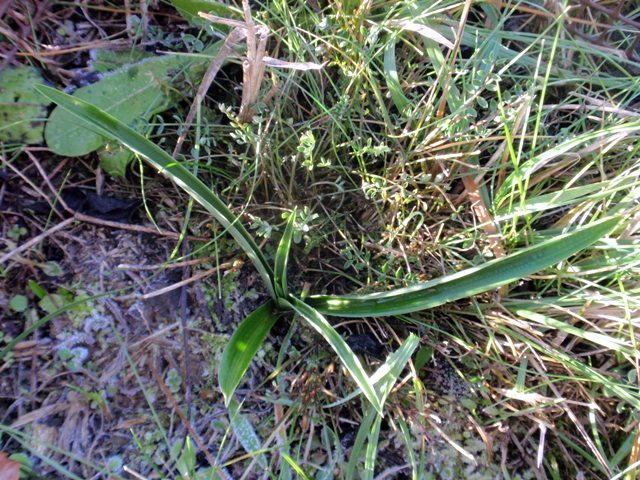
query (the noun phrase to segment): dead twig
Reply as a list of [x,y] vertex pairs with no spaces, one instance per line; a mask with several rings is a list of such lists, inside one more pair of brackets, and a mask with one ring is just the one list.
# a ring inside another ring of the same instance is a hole
[[[303,71],[321,69],[323,65],[311,62],[291,62],[275,59],[265,55],[269,32],[266,26],[256,25],[252,18],[250,6],[248,0],[243,0],[244,22],[224,18],[200,12],[199,16],[215,23],[220,23],[234,28],[227,38],[223,49],[228,41],[234,45],[238,43],[245,37],[247,48],[245,60],[243,62],[243,85],[241,105],[238,117],[239,121],[246,122],[252,118],[254,113],[253,106],[257,100],[266,67],[285,68]],[[221,51],[218,57],[224,59],[222,54],[227,52]],[[192,109],[199,104],[195,101]],[[203,100],[196,98],[198,102]]]
[[179,262],[165,264],[165,263],[146,265],[123,264],[119,264],[116,268],[119,270],[135,271],[181,268],[185,266],[191,266],[209,262],[216,259],[216,256],[210,256],[208,257],[200,258]]
[[6,254],[0,258],[0,264],[4,263],[16,255],[36,245],[49,236],[67,227],[71,224],[76,220],[74,217],[71,217],[54,226],[40,234],[16,248]]
[[168,286],[143,295],[139,298],[146,300],[165,294],[178,288],[182,287],[218,272],[219,270],[233,268],[236,262],[227,262],[192,276],[174,284]]
[[[182,234],[178,232],[174,232],[148,227],[106,220],[80,213],[73,210],[68,206],[51,183],[42,166],[36,157],[31,152],[26,151],[54,196],[63,209],[73,216],[66,219],[9,252],[0,258],[0,264],[4,263],[16,255],[32,247],[51,235],[67,227],[75,221],[131,231],[176,239],[182,238]],[[29,184],[38,194],[42,196],[56,213],[62,218],[62,216],[55,207],[55,203],[39,188],[35,184],[3,157],[0,155],[0,160],[11,170],[23,180]],[[186,236],[187,240],[206,241],[211,240],[206,237],[194,236]]]
[[243,86],[241,106],[239,116],[240,121],[245,122],[251,119],[253,115],[253,110],[252,105],[256,102],[260,88],[265,69],[265,64],[263,60],[266,50],[266,44],[268,36],[268,32],[266,28],[261,26],[256,26],[252,19],[251,12],[248,0],[242,0],[243,8],[247,33],[246,39],[247,45],[247,54],[246,59],[243,63]]

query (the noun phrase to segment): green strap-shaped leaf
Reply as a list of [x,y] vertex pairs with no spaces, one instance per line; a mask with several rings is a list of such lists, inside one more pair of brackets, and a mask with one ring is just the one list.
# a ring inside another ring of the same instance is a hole
[[366,448],[368,438],[373,429],[376,417],[380,417],[373,408],[366,408],[363,417],[360,422],[360,426],[349,456],[349,461],[345,473],[345,478],[349,479],[358,478],[356,474],[358,464],[363,455],[364,451],[366,457],[367,446]]
[[[362,450],[366,448],[365,459],[365,467],[362,477],[364,479],[373,479],[378,449],[379,436],[382,417],[376,414],[375,409],[367,407],[351,453],[351,458],[348,464],[345,478],[355,478],[355,471],[360,458]],[[419,340],[415,335],[411,334],[401,347],[390,355],[386,361],[370,378],[371,382],[375,384],[375,389],[380,399],[383,404],[418,344]]]
[[262,345],[270,330],[281,314],[274,311],[274,302],[270,300],[255,310],[240,323],[225,348],[218,369],[219,384],[225,399],[225,403],[228,405],[236,388],[244,375],[249,365]]
[[378,447],[380,431],[382,419],[381,415],[377,415],[373,422],[372,428],[369,433],[365,458],[365,468],[362,476],[363,480],[373,480],[376,464],[376,459],[378,451]]
[[384,364],[379,367],[370,378],[372,383],[376,385],[376,390],[380,399],[384,403],[386,399],[391,392],[393,386],[397,381],[403,370],[419,343],[418,337],[411,333],[399,348],[388,357]]
[[613,230],[620,218],[608,218],[594,223],[499,259],[493,260],[482,265],[426,282],[391,291],[360,296],[356,295],[334,296],[319,295],[309,297],[307,303],[323,314],[350,317],[385,316],[409,313],[435,307],[446,303],[494,289],[500,286],[513,282],[561,261],[573,254],[582,250]]
[[109,114],[91,104],[68,95],[50,87],[40,85],[35,87],[40,93],[98,130],[106,136],[118,141],[142,157],[182,188],[193,198],[210,212],[229,232],[242,248],[258,270],[264,281],[271,296],[275,297],[273,282],[273,271],[255,242],[233,213],[226,206],[207,186],[167,153],[159,147]]
[[280,298],[286,298],[288,294],[287,275],[287,269],[289,254],[291,246],[294,226],[296,215],[296,209],[294,209],[288,218],[287,224],[276,254],[274,271],[275,271],[274,281],[276,293]]
[[[369,382],[374,388],[383,405],[406,364],[413,354],[419,342],[418,338],[414,334],[410,334],[401,347],[387,357],[386,361],[369,377]],[[324,408],[333,408],[343,404],[358,396],[362,392],[358,389],[345,397],[338,400],[323,407]]]
[[405,109],[409,106],[410,102],[405,96],[403,92],[397,71],[395,54],[396,42],[394,38],[392,38],[386,47],[384,53],[384,76],[393,102],[398,110],[401,114],[405,113]]
[[280,300],[284,305],[294,310],[308,323],[317,331],[321,334],[337,354],[343,365],[350,374],[367,399],[381,416],[383,406],[360,361],[340,335],[318,311],[296,298],[290,296],[287,300]]

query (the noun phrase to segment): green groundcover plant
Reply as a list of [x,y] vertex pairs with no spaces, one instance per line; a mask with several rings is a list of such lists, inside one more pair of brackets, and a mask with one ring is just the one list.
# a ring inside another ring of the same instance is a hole
[[604,217],[589,224],[482,265],[404,288],[363,295],[319,295],[299,296],[290,290],[287,278],[287,264],[294,231],[295,212],[290,216],[275,256],[275,260],[272,266],[253,238],[234,214],[205,184],[162,149],[109,114],[86,102],[45,86],[37,86],[37,90],[46,97],[82,120],[90,127],[128,147],[177,184],[212,214],[231,235],[256,267],[270,295],[270,299],[244,319],[236,329],[224,351],[218,370],[219,384],[228,406],[232,401],[234,392],[275,322],[289,312],[295,313],[322,335],[339,357],[342,364],[356,383],[359,391],[365,396],[378,418],[369,420],[379,427],[386,397],[418,344],[417,336],[411,334],[396,352],[392,353],[377,371],[369,376],[358,358],[324,316],[355,317],[390,316],[416,312],[491,290],[515,281],[555,264],[584,249],[612,231],[620,221],[619,217]]

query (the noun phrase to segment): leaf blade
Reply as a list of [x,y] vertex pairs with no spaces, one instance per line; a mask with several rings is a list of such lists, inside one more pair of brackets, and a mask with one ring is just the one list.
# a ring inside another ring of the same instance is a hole
[[116,140],[144,158],[148,162],[173,181],[210,212],[222,226],[226,228],[242,248],[258,270],[272,297],[275,295],[273,283],[273,272],[268,262],[251,236],[230,210],[206,185],[166,152],[143,136],[104,111],[87,102],[71,96],[49,87],[41,85],[35,87],[40,93],[66,110],[95,127],[107,136]]
[[274,270],[274,281],[276,292],[280,297],[284,298],[288,295],[287,274],[287,269],[289,254],[291,246],[293,234],[293,229],[296,217],[297,211],[294,207],[288,219],[285,231],[278,247],[276,254]]
[[387,87],[391,95],[392,100],[399,112],[404,113],[410,103],[404,94],[402,89],[397,70],[395,53],[396,43],[393,39],[386,48],[384,52],[383,67],[384,75]]
[[413,354],[419,343],[418,337],[411,333],[399,348],[388,356],[386,360],[374,373],[371,377],[371,382],[376,385],[376,390],[380,398],[383,403],[391,392],[393,386],[397,381],[402,371]]
[[308,304],[324,314],[349,317],[387,316],[414,312],[438,306],[453,301],[487,291],[512,282],[559,262],[587,247],[614,229],[620,219],[615,217],[595,222],[588,226],[541,243],[505,257],[488,262],[484,265],[445,276],[426,282],[388,292],[377,293],[366,295],[350,295],[338,296],[318,295],[309,297]]
[[218,367],[218,374],[219,384],[228,406],[237,387],[253,359],[265,340],[270,330],[281,314],[273,312],[274,302],[270,300],[250,314],[239,324],[225,348]]
[[290,296],[288,300],[281,300],[285,305],[295,311],[317,331],[322,335],[339,357],[341,361],[365,396],[381,416],[383,406],[360,361],[352,350],[328,321],[316,310],[294,297]]
[[[368,378],[377,393],[383,405],[402,371],[405,366],[413,354],[419,343],[419,339],[412,333],[397,350],[391,353],[383,364]],[[332,408],[343,404],[358,396],[361,392],[359,388],[347,395],[347,396],[325,406],[324,408]]]

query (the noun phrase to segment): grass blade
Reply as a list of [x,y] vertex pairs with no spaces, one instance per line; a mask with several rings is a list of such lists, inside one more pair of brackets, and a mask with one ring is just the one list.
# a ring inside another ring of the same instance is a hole
[[520,317],[540,325],[556,330],[556,329],[587,341],[606,349],[612,350],[618,353],[632,357],[634,354],[633,348],[629,345],[613,336],[590,331],[575,326],[568,323],[543,314],[524,309],[514,309],[513,313]]
[[382,404],[376,392],[359,359],[339,334],[318,311],[299,300],[290,296],[288,300],[283,300],[286,306],[294,310],[317,331],[321,334],[337,354],[341,361],[365,396],[369,401],[378,413],[382,415]]
[[485,264],[427,282],[421,283],[392,291],[359,296],[355,295],[335,296],[318,295],[309,297],[308,304],[324,314],[351,317],[382,316],[409,313],[431,308],[456,300],[484,292],[515,281],[559,262],[589,246],[602,237],[612,231],[619,222],[619,218],[607,218],[578,229],[570,233],[556,237],[502,258],[490,261]]
[[275,269],[274,284],[276,293],[279,297],[284,298],[288,295],[287,274],[287,269],[289,254],[291,246],[293,234],[293,229],[297,213],[295,208],[289,216],[285,230],[276,253],[275,264]]
[[293,468],[298,476],[303,480],[312,480],[306,474],[302,468],[298,465],[292,457],[287,454],[283,452],[280,452],[280,454],[285,461]]
[[384,76],[393,102],[398,110],[401,114],[405,113],[405,109],[409,106],[409,101],[405,96],[402,90],[401,85],[397,71],[395,52],[396,43],[394,38],[392,39],[384,51]]
[[414,449],[414,444],[409,428],[403,418],[399,416],[395,419],[400,428],[401,437],[404,441],[405,444],[409,462],[412,468],[412,480],[418,480],[419,476],[418,463]]
[[225,348],[218,369],[218,375],[220,387],[225,398],[225,403],[228,405],[236,388],[254,357],[262,345],[268,333],[281,314],[273,312],[274,302],[270,300],[255,310],[244,319],[237,328]]
[[518,176],[523,179],[529,177],[535,172],[539,170],[557,158],[570,152],[578,150],[585,145],[590,143],[600,145],[600,148],[604,148],[610,140],[617,142],[637,134],[640,130],[640,122],[636,121],[588,132],[569,139],[535,156],[523,163],[517,172],[513,172],[508,176],[495,194],[494,206],[500,207],[505,201],[509,197],[511,188],[517,180]]
[[514,207],[511,212],[506,208],[499,210],[493,220],[499,222],[509,220],[517,216],[522,216],[533,213],[540,212],[575,204],[585,201],[592,201],[610,196],[616,192],[631,189],[635,184],[633,177],[628,177],[615,184],[610,180],[566,189],[533,197],[527,198],[520,207]]
[[142,157],[182,188],[193,198],[210,212],[229,232],[242,248],[255,265],[263,279],[272,297],[275,296],[273,281],[273,272],[259,248],[253,239],[237,218],[219,198],[200,180],[162,149],[112,116],[91,104],[49,87],[40,85],[35,87],[38,92],[98,130],[104,135],[121,143]]
[[613,376],[604,374],[599,370],[583,362],[579,359],[560,350],[555,348],[550,348],[545,344],[530,341],[526,336],[516,331],[503,326],[497,326],[498,331],[522,342],[530,347],[564,365],[572,374],[575,378],[582,378],[593,387],[593,385],[601,385],[610,396],[614,396],[627,403],[637,410],[640,410],[640,396],[637,391],[637,387],[625,381],[621,381]]
[[[411,333],[410,335],[397,350],[390,355],[387,360],[371,377],[372,382],[377,383],[379,377],[380,381],[375,388],[382,404],[384,404],[393,387],[405,366],[411,357],[419,342],[418,337]],[[382,416],[376,415],[372,423],[371,427],[367,426],[368,438],[365,457],[365,468],[362,478],[368,480],[373,480],[376,461]],[[367,416],[368,418],[376,412],[371,412]]]

